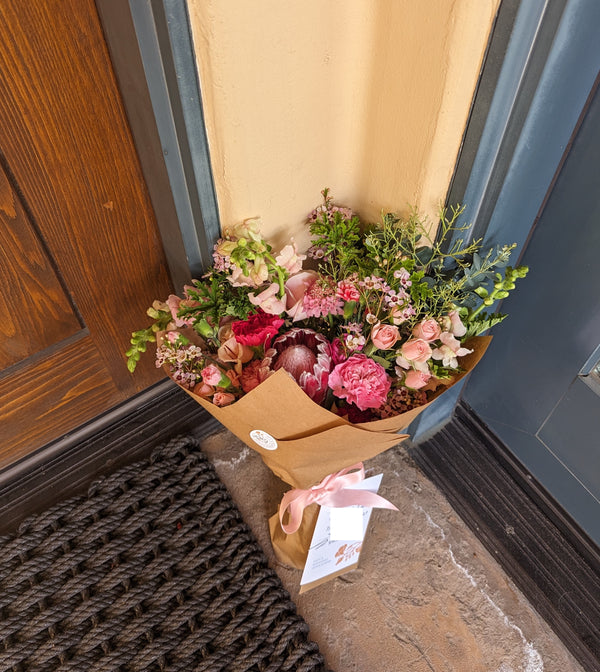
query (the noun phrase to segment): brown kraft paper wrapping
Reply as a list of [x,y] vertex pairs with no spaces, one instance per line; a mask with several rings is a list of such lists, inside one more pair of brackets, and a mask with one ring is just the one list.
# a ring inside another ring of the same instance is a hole
[[[229,406],[220,407],[188,390],[185,391],[223,425],[252,449],[259,453],[265,464],[280,478],[294,488],[306,489],[318,483],[326,476],[357,463],[367,460],[396,445],[409,435],[397,433],[406,427],[439,396],[471,371],[481,359],[491,340],[490,336],[472,338],[462,344],[465,348],[474,349],[472,353],[460,358],[460,365],[464,370],[447,384],[438,387],[427,404],[402,414],[386,419],[354,424],[313,402],[284,370],[280,369],[253,390]],[[269,524],[275,554],[281,562],[299,568],[304,567],[318,512],[318,505],[312,505],[305,510],[300,530],[287,536],[281,528],[277,514],[271,517]],[[255,430],[265,432],[275,439],[277,445],[274,450],[265,449],[251,438],[250,433]],[[199,342],[199,337],[190,329],[178,330],[193,342]]]

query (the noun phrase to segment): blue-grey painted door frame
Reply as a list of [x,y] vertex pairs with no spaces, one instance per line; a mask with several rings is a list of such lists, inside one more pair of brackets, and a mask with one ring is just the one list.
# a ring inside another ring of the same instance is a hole
[[[502,69],[462,200],[478,235],[484,234],[486,243],[518,242],[522,262],[531,265],[531,273],[501,307],[510,317],[492,331],[495,338],[485,357],[460,390],[464,399],[596,543],[600,543],[600,490],[598,426],[600,399],[576,377],[600,341],[600,278],[596,258],[600,236],[600,171],[600,102],[593,94],[600,68],[600,42],[596,36],[600,20],[600,4],[595,0],[567,0],[563,2],[530,0],[520,3]],[[412,429],[418,441],[450,417],[457,394],[438,405]]]

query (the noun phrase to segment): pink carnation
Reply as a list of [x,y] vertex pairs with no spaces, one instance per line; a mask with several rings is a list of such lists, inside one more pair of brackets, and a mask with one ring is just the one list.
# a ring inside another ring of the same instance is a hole
[[359,292],[356,287],[353,283],[347,280],[342,280],[337,283],[337,288],[336,293],[339,298],[346,302],[351,301],[358,301],[360,297]]
[[336,365],[330,374],[328,383],[334,395],[356,405],[361,411],[370,408],[377,408],[384,403],[391,386],[391,382],[384,368],[373,360],[362,354],[356,354],[344,362]]

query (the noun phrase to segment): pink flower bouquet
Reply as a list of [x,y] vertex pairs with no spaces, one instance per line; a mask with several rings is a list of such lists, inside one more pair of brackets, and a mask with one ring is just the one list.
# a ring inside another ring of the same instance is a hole
[[[214,264],[201,279],[184,288],[183,297],[171,296],[164,302],[156,301],[148,313],[155,323],[133,334],[127,362],[132,372],[148,342],[158,341],[156,362],[201,405],[263,458],[269,469],[294,488],[307,489],[336,472],[374,456],[406,438],[398,432],[409,425],[433,400],[470,371],[484,353],[490,337],[480,335],[506,316],[483,311],[512,291],[516,279],[525,276],[528,268],[506,266],[514,245],[482,250],[479,242],[465,243],[456,237],[469,228],[456,225],[462,209],[443,210],[435,241],[415,213],[404,221],[389,213],[379,224],[364,225],[350,209],[334,205],[325,189],[323,202],[308,218],[313,243],[306,254],[299,254],[293,240],[276,255],[261,235],[258,220],[248,220],[226,231],[214,248]],[[318,509],[314,505],[305,511],[301,527],[293,534],[285,534],[276,515],[270,521],[271,535],[278,558],[292,566],[303,567]]]

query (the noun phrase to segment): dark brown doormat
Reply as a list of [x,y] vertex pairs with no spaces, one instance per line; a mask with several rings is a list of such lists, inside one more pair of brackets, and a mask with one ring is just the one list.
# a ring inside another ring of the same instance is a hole
[[128,466],[92,485],[87,496],[75,497],[25,521],[15,535],[0,537],[0,670],[97,672],[147,670],[226,672],[324,672],[324,662],[316,644],[308,640],[308,629],[274,571],[268,568],[266,558],[214,470],[193,438],[178,438],[157,449],[149,460]]

